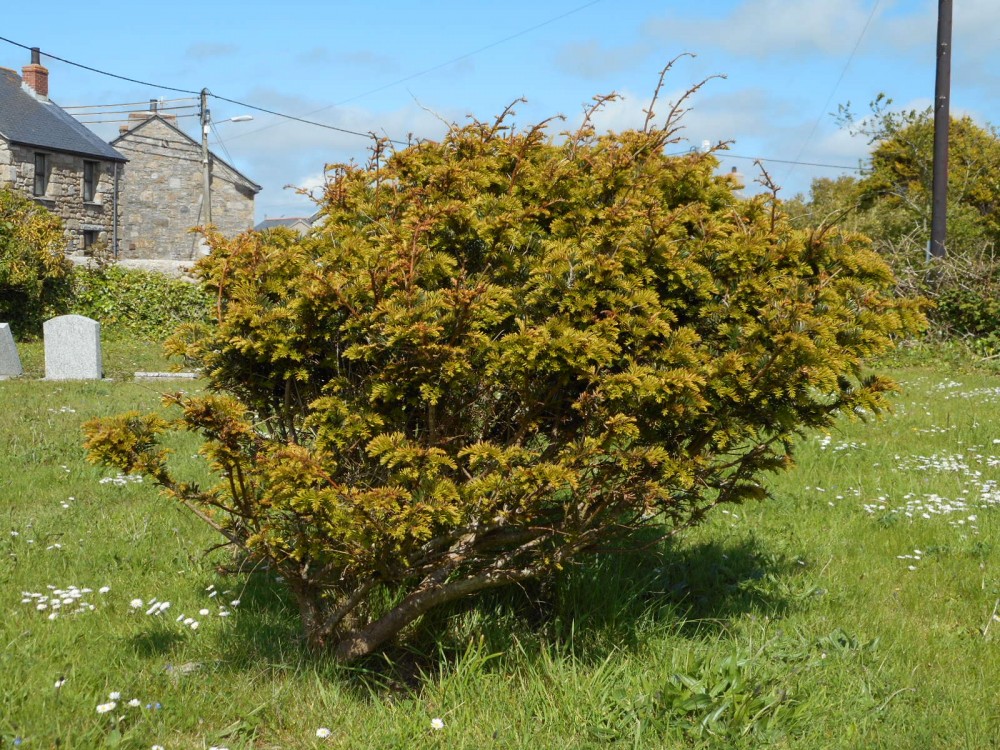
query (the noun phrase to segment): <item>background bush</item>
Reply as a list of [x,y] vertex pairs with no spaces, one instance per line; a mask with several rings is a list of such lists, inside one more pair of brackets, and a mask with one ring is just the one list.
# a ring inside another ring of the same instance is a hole
[[94,268],[77,267],[72,275],[72,312],[92,318],[100,322],[105,335],[131,335],[163,341],[182,324],[207,321],[211,311],[211,301],[206,291],[194,284],[156,272],[124,268],[117,265]]
[[980,126],[966,116],[951,121],[946,257],[929,260],[927,251],[930,237],[933,165],[933,114],[930,109],[895,112],[888,108],[892,101],[881,96],[872,103],[872,115],[858,120],[845,108],[840,109],[843,118],[856,134],[866,136],[872,145],[870,164],[860,179],[846,176],[835,179],[819,178],[812,183],[809,198],[799,196],[787,204],[795,226],[813,228],[831,224],[870,236],[875,250],[890,264],[897,279],[897,292],[903,296],[927,298],[935,303],[928,313],[934,335],[968,340],[979,353],[992,354],[1000,350],[1000,260],[995,253],[1000,235],[1000,138],[993,125]]
[[20,337],[30,337],[40,334],[43,320],[65,313],[69,305],[71,265],[64,255],[66,243],[61,221],[46,209],[30,199],[8,188],[0,188],[0,322],[9,323],[14,334]]

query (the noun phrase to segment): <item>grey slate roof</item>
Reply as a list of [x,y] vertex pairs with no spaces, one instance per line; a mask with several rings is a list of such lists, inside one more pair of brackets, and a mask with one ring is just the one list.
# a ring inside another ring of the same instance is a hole
[[264,219],[253,228],[257,231],[261,231],[278,227],[291,227],[300,222],[308,225],[312,223],[309,217],[290,217],[286,218],[280,218]]
[[40,101],[22,88],[20,76],[12,70],[0,67],[0,135],[12,143],[35,148],[67,153],[109,161],[126,162],[126,158],[51,101]]

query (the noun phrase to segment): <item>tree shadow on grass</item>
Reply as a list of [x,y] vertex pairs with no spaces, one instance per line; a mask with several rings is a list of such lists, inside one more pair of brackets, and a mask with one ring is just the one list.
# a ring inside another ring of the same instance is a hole
[[[455,666],[474,647],[483,654],[522,654],[531,660],[544,651],[567,654],[583,664],[598,664],[616,650],[637,650],[650,632],[667,630],[692,639],[725,629],[730,621],[748,614],[779,618],[798,599],[796,577],[802,568],[794,562],[761,547],[755,539],[669,543],[644,551],[601,556],[584,561],[551,580],[493,591],[436,609],[409,628],[399,642],[345,669],[327,656],[311,654],[304,645],[294,602],[273,575],[259,571],[249,576],[241,593],[242,604],[227,633],[219,640],[224,664],[235,671],[259,669],[260,665],[308,666],[325,678],[336,679],[365,697],[418,692],[428,679]],[[494,661],[488,668],[502,668],[503,659]]]
[[667,629],[690,637],[725,628],[727,622],[748,613],[778,618],[790,606],[783,580],[795,574],[796,565],[760,548],[756,541],[749,539],[739,541],[668,544],[653,550],[598,557],[586,561],[553,580],[523,588],[496,592],[460,604],[452,610],[423,620],[425,642],[434,643],[434,633],[447,633],[438,650],[448,649],[457,656],[464,652],[470,640],[477,637],[490,652],[507,652],[516,645],[541,649],[556,647],[584,663],[601,663],[614,649],[637,650],[650,631]]
[[153,657],[162,656],[170,653],[180,644],[184,642],[184,636],[177,632],[160,628],[156,628],[132,636],[129,640],[129,645],[137,655],[144,657]]

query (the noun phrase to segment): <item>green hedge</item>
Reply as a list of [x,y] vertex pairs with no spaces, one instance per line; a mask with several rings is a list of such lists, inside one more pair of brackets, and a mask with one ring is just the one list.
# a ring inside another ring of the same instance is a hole
[[100,322],[106,333],[113,336],[122,334],[161,339],[168,337],[181,323],[207,321],[211,310],[211,303],[208,296],[199,286],[155,272],[111,266],[97,269],[77,268],[73,274],[73,297],[71,312],[92,318]]

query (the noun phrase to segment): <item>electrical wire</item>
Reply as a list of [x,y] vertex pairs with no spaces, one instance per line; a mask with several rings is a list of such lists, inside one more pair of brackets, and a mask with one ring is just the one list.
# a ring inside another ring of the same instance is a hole
[[859,166],[851,166],[795,160],[764,157],[754,157],[734,154],[727,152],[716,152],[715,155],[718,159],[728,159],[726,158],[786,164],[800,166],[810,166],[814,167],[836,169],[860,172],[865,170]]
[[[342,101],[307,113],[312,114],[338,106],[391,87],[450,65],[512,40],[586,9],[599,3],[604,0],[592,0],[568,11],[457,57]],[[290,120],[352,135],[368,138],[374,137],[373,131],[365,133],[318,122],[268,109],[207,92],[213,98],[264,113]],[[46,56],[64,63],[106,76],[154,88],[199,95],[201,92],[174,87],[159,85],[115,74],[68,60],[46,52]],[[28,50],[33,48],[1,36],[0,40]],[[234,136],[242,137],[278,125],[275,124]],[[391,143],[407,146],[410,142],[389,138]]]
[[[72,66],[117,79],[149,87],[197,95],[201,92],[180,88],[160,85],[112,73],[65,59],[44,51],[45,56]],[[29,51],[34,48],[14,41],[4,37],[0,36],[0,40]]]
[[[111,107],[132,106],[137,106],[148,105],[149,100],[137,102],[130,102],[107,104],[81,105],[76,105],[60,106],[64,110],[87,109],[107,108]],[[172,99],[157,99],[158,104],[167,103],[172,103],[182,101],[198,101],[192,97],[184,97]],[[191,106],[198,106],[196,104]]]
[[[116,123],[127,123],[133,121],[126,118],[118,118],[120,119],[100,120],[80,120],[81,124],[85,124],[89,125],[93,124]],[[182,115],[172,115],[172,117],[181,118],[198,117],[197,112],[192,114]]]
[[[591,0],[591,1],[547,20],[486,45],[443,62],[383,85],[348,98],[305,113],[305,116],[310,116],[326,110],[352,102],[367,96],[387,89],[437,70],[441,69],[524,35],[586,9],[604,0]],[[234,135],[230,140],[249,136],[280,125],[280,123],[274,123]],[[402,142],[390,139],[394,144]]]
[[89,112],[70,112],[71,115],[78,118],[83,117],[102,116],[118,114],[147,113],[151,111],[160,112],[182,110],[197,109],[197,105],[186,105],[175,107],[159,107],[155,110],[113,110]]
[[214,123],[210,123],[212,131],[214,134],[217,142],[221,147],[227,158],[227,160],[231,165],[234,161],[225,144],[222,139],[220,134],[218,128],[216,128]]
[[[287,119],[335,131],[368,138],[374,137],[371,132],[365,133],[305,119],[214,94],[207,92],[208,96],[240,106]],[[47,52],[42,52],[45,56],[72,66],[113,78],[153,88],[192,94],[200,96],[202,92],[157,84],[112,73],[65,59]],[[0,36],[0,40],[21,48],[32,51],[31,47]],[[393,143],[408,145],[408,142],[390,139]],[[593,0],[594,3],[602,0]]]
[[[237,100],[225,97],[208,92],[208,96],[218,100],[223,101],[260,112],[277,116],[285,119],[299,122],[347,134],[356,135],[370,139],[374,137],[374,132],[364,133],[298,117],[286,114]],[[409,142],[390,138],[388,140],[393,143],[403,145],[409,145]],[[252,132],[258,132],[266,128],[261,128]]]
[[[838,78],[824,104],[809,133],[795,156],[795,160],[800,159],[802,155],[816,131],[837,90],[842,82],[879,7],[881,0],[875,0],[870,14],[856,41],[850,54],[842,69]],[[791,166],[786,175],[786,179],[794,170],[796,166]],[[792,161],[793,165],[798,164],[798,161]]]
[[[377,92],[457,62],[521,36],[599,3],[604,0],[593,0],[583,5],[485,46],[393,82],[307,114],[313,114]],[[365,133],[314,121],[261,107],[206,91],[207,95],[218,100],[286,119],[335,131],[368,138],[375,137],[373,132]],[[45,52],[46,57],[98,74],[144,86],[200,96],[202,92],[152,83],[108,72]],[[731,158],[856,171],[863,171],[861,167],[853,167],[802,161],[798,159],[805,147],[805,143],[794,160],[744,156],[721,152],[718,158]],[[880,4],[880,0],[876,0],[874,7],[828,100],[825,109],[843,78]],[[87,124],[126,123],[129,119],[112,119],[108,120],[86,121]],[[0,40],[29,51],[33,48],[0,35]],[[233,136],[242,137],[274,126],[274,125]],[[390,138],[389,142],[409,146],[409,142]],[[197,117],[197,114],[182,115],[177,118]],[[115,114],[112,112],[92,113],[93,115]],[[123,106],[122,104],[93,106]],[[184,101],[186,97],[170,101]],[[149,103],[140,101],[137,106]],[[818,126],[818,119],[813,132]],[[806,141],[811,138],[812,131]]]

